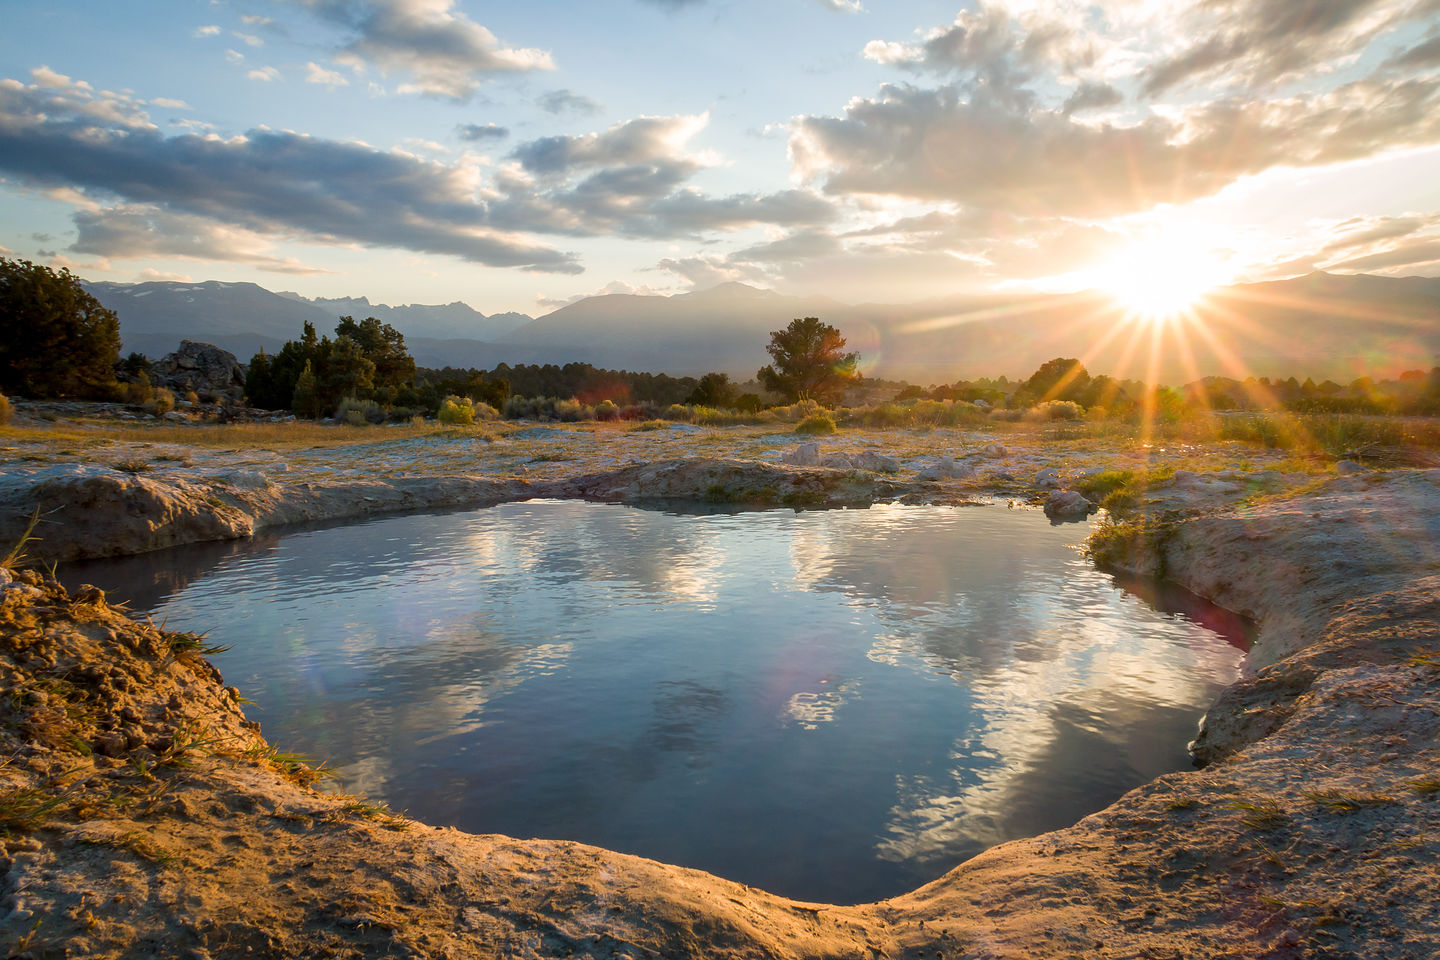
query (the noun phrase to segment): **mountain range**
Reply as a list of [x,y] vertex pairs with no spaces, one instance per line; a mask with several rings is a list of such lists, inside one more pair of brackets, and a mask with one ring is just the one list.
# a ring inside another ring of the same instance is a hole
[[1363,375],[1379,377],[1440,364],[1440,278],[1403,278],[1315,273],[1287,280],[1217,288],[1176,319],[1156,322],[1127,315],[1110,296],[1101,293],[962,296],[904,304],[847,304],[824,297],[792,297],[734,282],[675,296],[604,295],[585,298],[537,319],[511,312],[487,316],[465,304],[387,306],[362,298],[310,299],[245,283],[92,283],[87,289],[120,317],[124,349],[163,356],[185,338],[218,344],[245,360],[262,348],[273,353],[286,340],[298,338],[305,320],[328,333],[340,315],[374,316],[400,329],[419,365],[491,368],[497,364],[586,362],[602,367],[695,376],[715,369],[746,380],[766,361],[767,335],[796,317],[817,316],[838,327],[861,356],[866,375],[930,384],[981,376],[1024,376],[1053,356],[1080,357],[1092,372],[1178,384],[1209,375],[1327,377],[1344,381]]

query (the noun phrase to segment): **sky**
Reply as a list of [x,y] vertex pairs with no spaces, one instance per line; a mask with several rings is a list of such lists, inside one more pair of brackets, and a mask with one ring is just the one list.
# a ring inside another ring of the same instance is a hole
[[66,268],[89,280],[243,280],[312,297],[361,296],[389,304],[464,301],[487,314],[512,310],[536,316],[593,293],[681,293],[728,281],[852,302],[901,302],[981,291],[1123,288],[1139,276],[1175,288],[1329,272],[1440,276],[1440,0],[1149,0],[941,3],[912,0],[606,0],[602,2],[430,0],[6,0],[0,42],[0,254]]

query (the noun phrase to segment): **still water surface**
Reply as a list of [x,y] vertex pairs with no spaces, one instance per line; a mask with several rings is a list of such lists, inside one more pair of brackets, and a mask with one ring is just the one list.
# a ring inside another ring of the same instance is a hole
[[174,628],[201,630],[232,649],[213,658],[228,682],[241,687],[270,742],[337,767],[344,790],[379,798],[417,818],[474,832],[571,839],[697,868],[788,895],[829,902],[863,901],[905,892],[994,843],[1070,824],[1158,774],[1188,766],[1185,745],[1215,693],[1237,675],[1238,644],[1184,615],[1161,613],[1088,565],[1076,551],[1087,525],[1050,526],[1036,511],[879,505],[867,510],[688,515],[582,502],[530,501],[466,513],[410,516],[70,567],[62,577],[97,584]]

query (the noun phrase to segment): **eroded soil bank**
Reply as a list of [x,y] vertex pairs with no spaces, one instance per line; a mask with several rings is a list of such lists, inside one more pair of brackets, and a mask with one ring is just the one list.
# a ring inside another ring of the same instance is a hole
[[[0,938],[18,956],[831,957],[1434,957],[1440,947],[1440,561],[1440,470],[1368,471],[1266,487],[1253,469],[1180,470],[1095,543],[1104,563],[1166,577],[1260,621],[1252,674],[1226,692],[1210,714],[1198,747],[1208,767],[1160,778],[1068,829],[997,847],[905,897],[859,907],[797,903],[704,874],[576,844],[474,836],[403,820],[362,801],[312,791],[308,772],[265,744],[191,638],[133,622],[92,590],[70,596],[37,574],[0,575],[0,665],[8,695],[0,704],[0,819],[5,873]],[[264,476],[248,484],[206,476],[123,476],[114,469],[11,486],[6,509],[35,505],[77,530],[60,538],[44,527],[54,556],[79,556],[99,542],[111,553],[246,532],[293,520],[544,496],[718,499],[811,506],[898,497],[941,502],[1067,485],[1091,463],[1050,475],[1034,450],[983,453],[985,438],[951,439],[951,466],[902,459],[896,473],[703,455],[604,465],[578,458],[556,476],[470,476],[375,480]]]

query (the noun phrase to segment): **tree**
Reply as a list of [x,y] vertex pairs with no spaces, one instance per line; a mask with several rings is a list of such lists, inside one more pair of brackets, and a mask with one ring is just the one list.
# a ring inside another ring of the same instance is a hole
[[859,353],[843,353],[847,341],[835,327],[823,323],[816,317],[794,319],[785,330],[773,331],[767,350],[774,363],[758,370],[757,377],[766,389],[783,395],[792,402],[802,398],[810,398],[828,406],[838,403],[845,387],[858,379]]
[[701,377],[698,384],[685,400],[687,404],[718,408],[728,408],[733,406],[738,392],[727,373],[711,372]]
[[1056,358],[1043,363],[1023,385],[1022,389],[1037,402],[1049,400],[1067,400],[1084,403],[1086,391],[1092,379],[1081,362],[1072,358]]
[[317,381],[309,361],[306,361],[301,373],[296,382],[292,399],[288,406],[299,416],[313,419],[319,417],[321,408],[318,393]]
[[0,257],[0,391],[38,398],[59,397],[94,397],[110,395],[115,389],[115,366],[121,346],[117,316],[84,290],[79,279],[63,268],[60,272],[25,261]]

